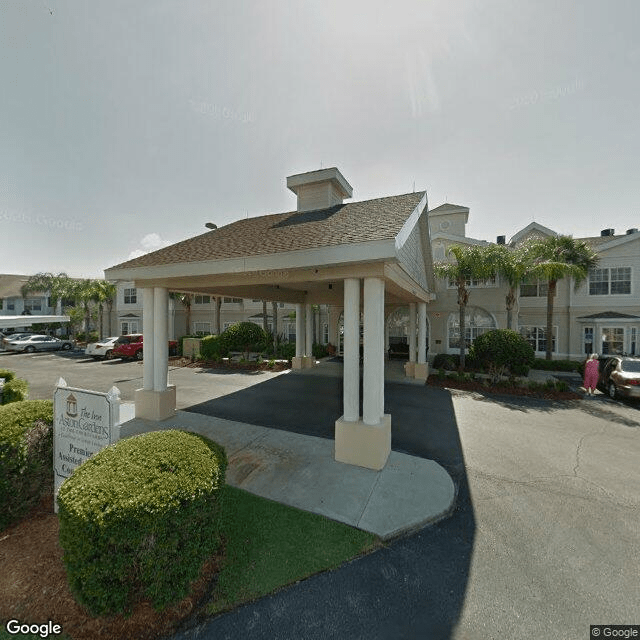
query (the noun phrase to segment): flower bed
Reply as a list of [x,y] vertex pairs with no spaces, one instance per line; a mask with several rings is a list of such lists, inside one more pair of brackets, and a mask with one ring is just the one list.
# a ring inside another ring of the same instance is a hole
[[486,380],[462,380],[452,376],[443,378],[437,375],[429,375],[427,383],[431,386],[494,394],[502,394],[554,400],[570,400],[581,399],[582,396],[570,390],[559,390],[544,383],[536,383],[525,386],[518,384],[512,384],[506,379],[493,384]]
[[279,372],[292,368],[290,361],[279,360],[271,361],[271,360],[239,362],[224,358],[218,361],[202,360],[192,360],[186,357],[176,357],[168,359],[170,366],[197,368],[204,368],[230,370],[268,371]]

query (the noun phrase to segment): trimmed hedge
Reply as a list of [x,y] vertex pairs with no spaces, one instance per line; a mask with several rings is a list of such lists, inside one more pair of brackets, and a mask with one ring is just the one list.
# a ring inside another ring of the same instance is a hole
[[584,362],[568,360],[549,360],[536,358],[532,368],[537,369],[550,371],[579,372],[584,366]]
[[25,514],[44,495],[52,490],[53,482],[53,402],[48,400],[33,400],[0,406],[0,531]]
[[470,356],[486,370],[492,368],[496,369],[505,368],[513,374],[526,376],[530,368],[534,363],[535,355],[533,348],[519,333],[511,330],[495,329],[480,335],[472,342],[470,349]]
[[217,360],[228,356],[229,348],[226,346],[226,342],[222,335],[210,335],[202,338],[200,350],[201,357],[205,360]]
[[218,514],[227,464],[226,452],[220,445],[202,436],[177,430],[148,433],[121,441],[104,449],[77,468],[61,487],[58,496],[61,545],[70,588],[76,599],[94,615],[106,615],[127,612],[139,600],[149,598],[156,609],[161,609],[183,598],[188,592],[190,583],[197,578],[203,564],[219,547]]
[[227,351],[260,352],[265,351],[271,340],[269,335],[263,328],[252,322],[240,322],[227,328],[221,335],[222,344],[226,347]]
[[4,378],[6,383],[15,378],[15,374],[13,371],[6,369],[0,369],[0,378]]
[[11,403],[19,402],[27,400],[29,384],[26,380],[18,378],[14,378],[5,384],[2,391],[2,404],[5,405]]

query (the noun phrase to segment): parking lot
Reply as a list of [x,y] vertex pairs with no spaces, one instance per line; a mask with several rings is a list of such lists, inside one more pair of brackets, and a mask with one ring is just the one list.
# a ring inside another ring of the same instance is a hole
[[[61,376],[69,386],[105,392],[115,385],[120,390],[122,402],[134,402],[135,390],[143,386],[143,363],[138,361],[108,360],[95,360],[85,355],[83,350],[60,352],[41,352],[33,354],[17,354],[0,350],[0,369],[6,368],[14,371],[16,375],[29,381],[30,399],[52,399],[54,387]],[[282,374],[263,371],[257,372],[247,371],[221,372],[215,376],[215,384],[210,372],[197,368],[184,368],[169,366],[168,382],[177,386],[177,408],[182,409],[238,390]]]

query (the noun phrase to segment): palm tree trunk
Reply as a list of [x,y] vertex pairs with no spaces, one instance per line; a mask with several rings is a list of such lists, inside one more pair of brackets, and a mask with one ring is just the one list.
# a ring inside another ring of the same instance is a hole
[[266,333],[268,332],[267,311],[267,302],[266,300],[262,300],[262,307],[263,325],[263,329]]
[[103,327],[104,321],[103,314],[104,308],[102,302],[100,302],[99,305],[99,338],[101,341],[104,337]]
[[460,340],[459,346],[460,352],[460,360],[459,367],[460,371],[463,371],[465,367],[465,359],[466,341],[465,337],[466,331],[466,303],[459,304],[459,318]]
[[216,335],[220,335],[222,326],[221,319],[221,311],[222,297],[218,296],[216,299]]
[[546,334],[546,349],[545,360],[552,360],[553,332],[553,308],[557,282],[556,280],[551,280],[548,282],[547,301]]
[[108,317],[107,321],[108,331],[109,336],[112,336],[112,313],[113,301],[114,300],[110,299],[107,302],[107,307]]

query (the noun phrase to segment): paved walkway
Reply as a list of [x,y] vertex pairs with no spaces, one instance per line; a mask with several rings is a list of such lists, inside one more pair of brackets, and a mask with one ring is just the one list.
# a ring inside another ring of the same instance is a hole
[[209,437],[225,447],[229,460],[227,483],[272,500],[331,518],[387,539],[410,532],[446,515],[452,507],[455,495],[454,484],[447,472],[436,462],[392,451],[384,470],[376,471],[334,461],[334,445],[332,440],[231,421],[201,414],[179,411],[174,418],[158,423],[137,419],[124,423],[121,429],[121,438],[157,429],[183,429]]

